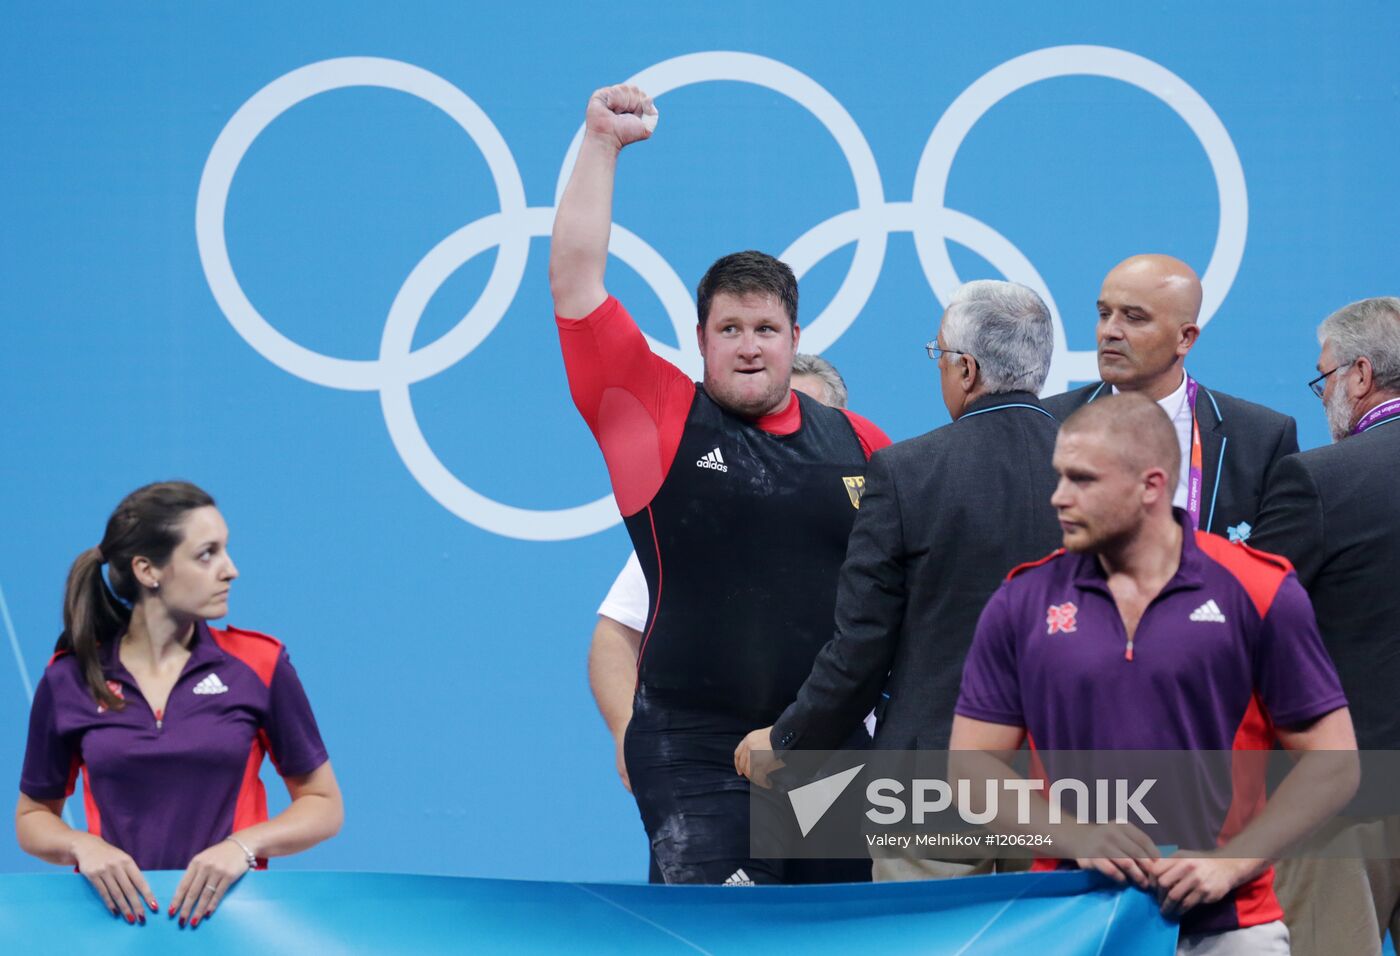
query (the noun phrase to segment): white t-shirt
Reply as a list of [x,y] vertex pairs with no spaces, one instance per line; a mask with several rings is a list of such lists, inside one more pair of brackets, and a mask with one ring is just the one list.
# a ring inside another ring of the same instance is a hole
[[[644,630],[649,604],[649,589],[635,552],[633,551],[596,612],[638,632]],[[873,737],[875,726],[875,719],[873,710],[864,721],[868,733]]]
[[[1183,373],[1181,382],[1175,391],[1157,402],[1171,420],[1176,431],[1181,455],[1178,481],[1173,498],[1173,505],[1183,509],[1187,508],[1187,502],[1193,422],[1193,411],[1186,399],[1186,375]],[[1113,393],[1118,394],[1119,390],[1114,386]]]
[[599,608],[597,613],[639,632],[644,629],[649,605],[649,592],[646,580],[635,552],[632,552]]

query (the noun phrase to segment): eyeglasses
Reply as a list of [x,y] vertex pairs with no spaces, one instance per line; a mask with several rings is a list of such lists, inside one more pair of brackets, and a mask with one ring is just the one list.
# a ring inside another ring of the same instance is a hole
[[1320,399],[1324,398],[1325,380],[1330,376],[1341,369],[1353,363],[1349,362],[1336,366],[1331,370],[1319,375],[1307,383],[1310,390]]
[[965,355],[970,355],[971,353],[965,351],[938,347],[935,342],[927,342],[925,346],[929,358],[936,361],[944,354]]

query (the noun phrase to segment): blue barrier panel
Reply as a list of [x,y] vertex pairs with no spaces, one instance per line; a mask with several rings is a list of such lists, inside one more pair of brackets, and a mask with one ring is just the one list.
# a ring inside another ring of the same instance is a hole
[[[1177,927],[1161,917],[1151,896],[1086,873],[1022,874],[919,883],[737,888],[541,882],[382,874],[270,872],[244,878],[213,917],[192,931],[161,915],[133,928],[107,915],[83,879],[72,875],[0,875],[0,938],[51,951],[155,954],[197,949],[204,956],[258,952],[377,953],[400,952],[632,952],[665,953],[790,952],[846,954],[873,949],[883,954],[1019,954],[1033,951],[1039,956],[1164,956],[1174,952]],[[181,874],[165,871],[147,875],[160,903],[167,905]]]

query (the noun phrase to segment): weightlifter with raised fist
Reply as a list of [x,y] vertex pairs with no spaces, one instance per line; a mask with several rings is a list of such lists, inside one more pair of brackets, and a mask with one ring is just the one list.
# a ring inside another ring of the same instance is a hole
[[647,578],[651,601],[639,655],[636,690],[624,747],[628,774],[663,879],[669,883],[756,883],[868,880],[868,861],[755,860],[749,856],[749,781],[735,774],[732,752],[748,729],[772,723],[795,694],[831,633],[836,585],[869,456],[890,440],[869,421],[792,392],[789,375],[799,339],[797,282],[790,268],[768,254],[746,250],[721,257],[709,268],[697,287],[697,342],[705,365],[702,384],[651,352],[636,323],[604,285],[617,163],[623,148],[652,137],[658,114],[647,94],[632,85],[600,89],[588,99],[585,136],[554,222],[550,263],[551,291],[572,398],[600,445],[618,505]]

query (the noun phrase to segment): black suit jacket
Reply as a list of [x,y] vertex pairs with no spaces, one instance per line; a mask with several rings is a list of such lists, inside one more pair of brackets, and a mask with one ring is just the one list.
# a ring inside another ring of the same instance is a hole
[[1400,463],[1400,418],[1395,418],[1335,444],[1284,458],[1272,476],[1250,547],[1287,556],[1310,595],[1322,637],[1339,671],[1361,749],[1400,749],[1400,708],[1395,700],[1400,686],[1400,553],[1400,500],[1394,471]]
[[1014,566],[1043,556],[1061,544],[1060,528],[1050,500],[1056,480],[1050,461],[1059,425],[1031,394],[1018,392],[980,398],[956,422],[877,452],[870,461],[862,497],[838,583],[834,638],[823,648],[796,699],[774,724],[773,741],[777,749],[837,749],[878,701],[875,746],[886,749],[941,749],[946,746],[965,658],[979,616],[987,600]]
[[[1298,452],[1295,420],[1268,408],[1199,385],[1196,408],[1202,443],[1202,500],[1200,529],[1224,536],[1243,523],[1255,525],[1268,474],[1282,457]],[[1112,392],[1105,383],[1100,382],[1044,399],[1044,405],[1062,422],[1086,403]]]

